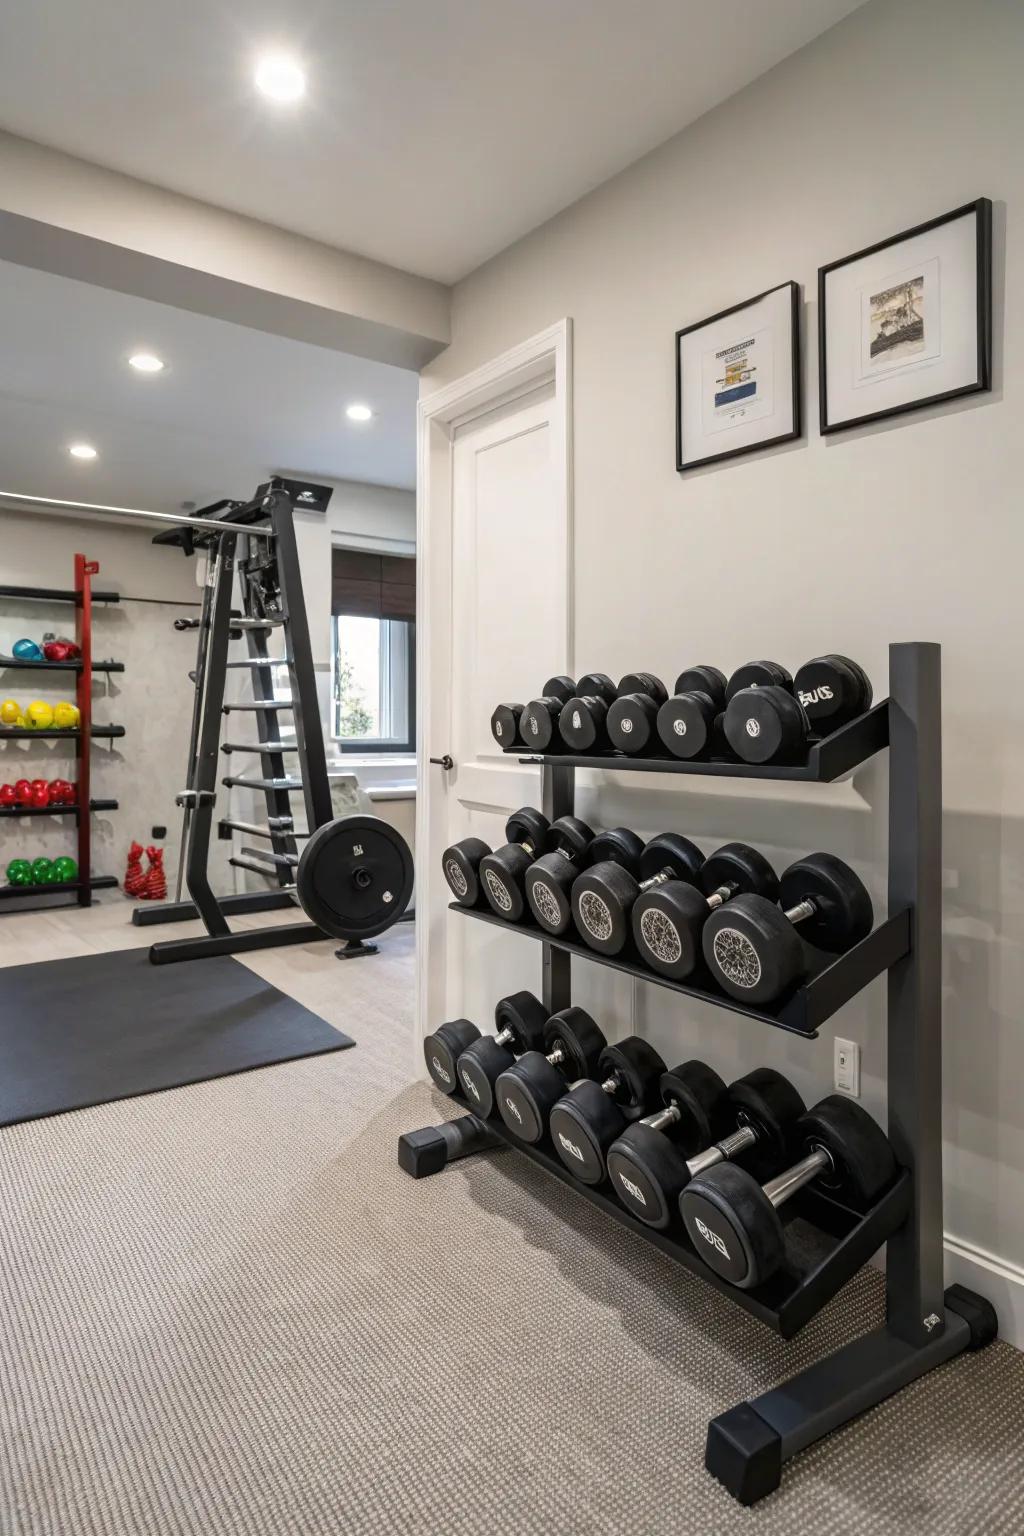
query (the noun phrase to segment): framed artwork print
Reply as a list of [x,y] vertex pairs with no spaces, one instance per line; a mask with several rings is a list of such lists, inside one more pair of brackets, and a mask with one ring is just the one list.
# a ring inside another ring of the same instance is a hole
[[983,198],[818,270],[820,428],[825,434],[991,388],[992,318],[992,204]]
[[799,287],[790,281],[676,333],[676,469],[681,472],[799,437],[801,430],[801,402],[799,346]]

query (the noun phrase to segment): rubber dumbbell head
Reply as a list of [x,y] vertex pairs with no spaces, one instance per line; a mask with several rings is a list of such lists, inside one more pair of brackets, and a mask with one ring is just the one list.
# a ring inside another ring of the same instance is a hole
[[785,871],[780,882],[781,907],[759,895],[740,895],[706,921],[702,936],[703,953],[715,980],[728,994],[756,1007],[775,1000],[806,973],[807,967],[802,937],[817,948],[841,954],[867,936],[873,925],[873,905],[861,879],[841,860],[827,853],[814,853],[797,861]]
[[749,662],[738,668],[729,677],[726,689],[726,704],[740,690],[751,687],[781,686],[791,692],[793,688],[793,678],[786,668],[777,662],[762,659]]
[[478,905],[485,899],[479,873],[479,867],[482,859],[491,852],[490,846],[479,838],[466,838],[448,847],[442,855],[442,868],[446,882],[456,902],[470,909]]
[[540,696],[530,701],[523,710],[519,719],[519,734],[523,743],[531,750],[543,752],[561,745],[558,729],[559,716],[564,705],[577,691],[576,685],[570,677],[560,675],[547,680]]
[[634,1035],[604,1049],[597,1068],[600,1081],[592,1080],[578,1082],[551,1107],[548,1125],[553,1146],[566,1167],[579,1181],[592,1185],[600,1184],[606,1175],[606,1151],[622,1133],[627,1124],[654,1101],[659,1081],[666,1069],[661,1056],[644,1040]]
[[795,1128],[801,1159],[763,1185],[737,1164],[725,1162],[695,1176],[679,1198],[680,1211],[693,1246],[706,1265],[741,1289],[752,1289],[772,1277],[785,1263],[785,1237],[778,1209],[797,1192],[812,1183],[852,1211],[867,1212],[892,1184],[899,1170],[890,1144],[880,1127],[856,1102],[832,1094],[803,1115]]
[[701,955],[701,933],[710,914],[743,892],[757,893],[772,902],[778,898],[779,881],[771,865],[756,849],[739,842],[724,845],[703,861],[694,879],[675,878],[640,893],[632,908],[630,920],[634,941],[643,961],[655,971],[674,980],[683,980],[692,973]]
[[811,659],[797,671],[794,681],[795,696],[806,712],[812,729],[818,736],[827,734],[871,708],[873,694],[871,683],[863,667],[847,657],[834,652]]
[[469,1042],[456,1060],[456,1072],[459,1086],[476,1113],[483,1118],[490,1118],[495,1112],[494,1087],[501,1073],[514,1064],[516,1057],[535,1049],[543,1042],[547,1013],[543,1004],[530,992],[522,991],[500,999],[495,1010],[496,1035],[478,1036],[477,1041]]
[[656,720],[658,736],[662,746],[674,756],[684,760],[709,755],[714,743],[714,722],[724,707],[726,682],[725,676],[717,668],[701,665],[684,671],[676,680],[674,694],[661,705]]
[[452,1094],[458,1089],[457,1062],[466,1049],[481,1038],[481,1031],[470,1020],[461,1019],[442,1023],[438,1029],[424,1039],[424,1055],[429,1074],[436,1087],[446,1094]]
[[495,1096],[503,1122],[517,1138],[529,1144],[536,1144],[544,1137],[552,1107],[561,1099],[570,1081],[591,1077],[598,1071],[607,1042],[603,1033],[590,1015],[580,1008],[570,1007],[555,1014],[546,1023],[543,1034],[544,1051],[532,1049],[501,1074],[495,1085]]
[[634,904],[644,891],[658,888],[672,881],[693,882],[704,863],[704,857],[699,848],[689,840],[677,834],[659,834],[646,845],[634,870],[620,863],[595,863],[578,877],[572,888],[573,917],[578,930],[587,946],[603,954],[616,954],[622,950],[630,934],[630,913]]
[[[594,836],[586,826],[574,818],[562,818],[551,825],[551,841],[557,841],[556,849],[543,855],[528,868],[524,877],[525,894],[533,916],[544,930],[553,934],[563,933],[570,927],[572,920],[571,890],[574,882],[583,867],[596,857],[605,860],[613,858],[632,864],[638,863],[643,847],[641,839],[629,829],[619,828]],[[562,838],[560,830],[567,822],[589,834],[586,839],[571,843]]]
[[488,903],[497,915],[511,922],[519,921],[526,912],[523,877],[533,860],[546,850],[550,823],[541,812],[525,806],[512,815],[506,824],[507,845],[492,852],[488,852],[479,860],[478,877]]
[[620,681],[615,701],[609,709],[605,723],[609,741],[614,748],[629,755],[641,755],[658,747],[657,725],[658,711],[667,698],[667,690],[661,680],[649,673],[626,674]]
[[805,756],[811,727],[806,711],[793,693],[778,684],[739,689],[730,699],[725,711],[723,729],[730,748],[743,761],[758,765],[772,761],[795,762]]
[[573,752],[583,754],[605,749],[610,744],[605,726],[608,711],[616,696],[616,686],[607,674],[585,674],[579,681],[576,692],[564,705],[559,715],[558,728],[562,742]]
[[498,745],[504,750],[510,749],[522,742],[520,731],[521,716],[525,707],[522,703],[502,703],[497,706],[491,717],[491,733]]

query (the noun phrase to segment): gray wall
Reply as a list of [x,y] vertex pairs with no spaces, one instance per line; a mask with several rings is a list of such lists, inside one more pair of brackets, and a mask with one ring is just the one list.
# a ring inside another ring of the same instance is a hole
[[[574,320],[576,661],[578,670],[651,667],[671,679],[684,664],[708,660],[728,669],[753,656],[774,655],[792,667],[814,652],[836,649],[860,658],[884,697],[889,640],[919,638],[944,644],[946,1227],[955,1269],[1011,1307],[1024,1279],[1024,1100],[1024,697],[1019,686],[1019,593],[1024,541],[1018,484],[1024,368],[1024,256],[1021,243],[1024,9],[1017,0],[876,0],[644,160],[472,275],[454,291],[452,346],[423,375],[424,395],[567,314]],[[982,195],[996,200],[996,388],[991,395],[824,440],[817,435],[816,267]],[[791,277],[803,284],[808,435],[803,443],[679,478],[674,469],[673,331]],[[885,898],[884,757],[845,786],[822,790],[731,785],[728,797],[709,781],[661,792],[603,782],[584,801],[600,825],[630,818],[646,833],[676,826],[709,847],[730,836],[754,840],[781,866],[799,852],[827,847],[856,864],[880,902]],[[654,987],[607,989],[604,997],[640,1020],[674,1057],[699,1052],[727,1071],[765,1061],[786,1067],[812,1097],[831,1088],[833,1030],[809,1045],[671,999]],[[865,1042],[863,1101],[883,1112],[884,991],[879,982],[835,1020],[837,1032]]]

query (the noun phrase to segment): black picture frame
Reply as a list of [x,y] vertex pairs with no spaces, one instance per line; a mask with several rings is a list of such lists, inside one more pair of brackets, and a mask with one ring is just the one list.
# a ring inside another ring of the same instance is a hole
[[[803,432],[802,374],[800,317],[801,301],[800,285],[794,280],[787,280],[735,305],[731,306],[677,331],[674,338],[675,382],[676,470],[681,473],[718,463],[799,439]],[[793,424],[791,429],[760,441],[729,449],[684,463],[683,459],[681,339],[755,305],[788,287],[790,291],[791,357],[791,407]]]
[[[992,202],[983,197],[828,264],[818,269],[818,340],[819,430],[823,436],[876,422],[975,393],[990,391],[992,387],[992,348],[993,326],[992,288]],[[975,381],[927,396],[836,422],[828,420],[827,364],[828,360],[827,280],[829,275],[839,269],[973,213],[976,218],[976,288],[977,376]]]

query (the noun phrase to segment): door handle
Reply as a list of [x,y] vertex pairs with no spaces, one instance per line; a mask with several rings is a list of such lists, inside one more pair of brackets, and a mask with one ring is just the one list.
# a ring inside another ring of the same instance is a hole
[[454,759],[447,753],[440,757],[433,757],[429,758],[429,763],[439,765],[446,771],[450,771],[454,766]]

